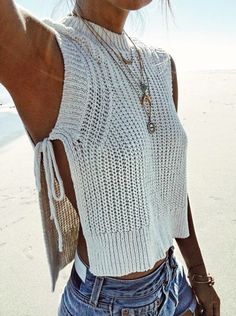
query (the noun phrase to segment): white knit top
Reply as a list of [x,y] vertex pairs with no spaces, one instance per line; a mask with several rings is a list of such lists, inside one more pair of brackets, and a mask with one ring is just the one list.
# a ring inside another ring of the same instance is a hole
[[[163,49],[148,46],[135,38],[132,38],[139,47],[149,81],[150,93],[152,100],[152,119],[157,127],[156,133],[150,134],[147,128],[148,118],[144,108],[140,104],[138,93],[142,95],[137,82],[140,77],[139,65],[134,46],[124,34],[113,33],[96,24],[89,22],[103,38],[116,50],[120,50],[125,58],[134,57],[134,63],[129,66],[135,75],[136,82],[124,66],[120,63],[134,85],[133,87],[119,67],[86,26],[81,18],[67,15],[58,22],[46,18],[42,21],[54,30],[64,61],[64,80],[63,93],[57,121],[50,135],[35,145],[35,170],[36,184],[40,194],[41,187],[40,174],[40,164],[42,158],[51,216],[56,229],[58,252],[63,252],[65,246],[63,236],[65,229],[66,209],[62,209],[58,203],[66,199],[63,184],[53,151],[52,140],[60,139],[63,143],[68,160],[75,191],[80,220],[86,241],[91,272],[98,276],[121,276],[132,272],[148,270],[153,267],[156,261],[164,257],[166,251],[173,243],[173,237],[184,238],[189,236],[187,216],[186,163],[187,137],[176,111],[172,96],[171,68],[170,57]],[[49,239],[44,227],[47,244]],[[48,253],[49,263],[52,255]],[[55,179],[58,183],[56,191]],[[64,264],[71,260],[70,257]]]

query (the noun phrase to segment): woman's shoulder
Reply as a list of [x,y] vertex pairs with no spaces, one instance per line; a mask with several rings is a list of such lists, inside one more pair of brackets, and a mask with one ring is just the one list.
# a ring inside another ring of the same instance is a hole
[[73,33],[73,28],[65,23],[66,17],[64,17],[58,20],[55,20],[49,17],[48,17],[41,19],[41,23],[42,23],[48,28],[51,30],[55,31],[58,33],[66,35],[69,35]]

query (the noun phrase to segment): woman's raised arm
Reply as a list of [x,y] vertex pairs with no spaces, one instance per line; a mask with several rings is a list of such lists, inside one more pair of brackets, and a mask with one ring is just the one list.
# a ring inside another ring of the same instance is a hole
[[47,87],[53,87],[56,89],[62,76],[63,65],[61,59],[61,55],[55,39],[55,36],[50,28],[35,17],[25,9],[21,7],[12,0],[0,0],[0,82],[9,92],[16,106],[18,112],[24,124],[30,132],[36,142],[49,132],[42,129],[40,122],[45,121],[44,112],[48,113],[49,109],[45,110],[45,102]]
[[19,73],[19,67],[20,70],[28,64],[29,60],[29,56],[32,56],[32,51],[34,48],[33,44],[34,40],[33,23],[29,20],[35,19],[24,9],[15,4],[13,0],[0,0],[0,69],[0,82],[7,87],[12,87],[17,81],[14,75]]

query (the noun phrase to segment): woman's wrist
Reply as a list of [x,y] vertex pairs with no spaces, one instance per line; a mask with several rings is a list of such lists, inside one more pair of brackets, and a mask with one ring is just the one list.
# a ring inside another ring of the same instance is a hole
[[214,278],[209,274],[211,273],[207,273],[206,268],[204,263],[203,262],[196,265],[192,266],[188,268],[188,275],[187,275],[191,284],[193,287],[205,284],[207,284],[210,286],[214,285]]
[[200,285],[207,284],[209,286],[213,286],[215,282],[213,277],[209,274],[211,273],[207,273],[207,275],[202,275],[193,273],[195,274],[191,275],[188,275],[188,277],[191,283],[191,285]]

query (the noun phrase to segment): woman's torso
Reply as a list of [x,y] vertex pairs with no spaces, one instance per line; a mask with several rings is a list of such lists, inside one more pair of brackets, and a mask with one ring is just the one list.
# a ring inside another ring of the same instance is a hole
[[[27,78],[26,78],[28,89],[24,91],[14,99],[14,93],[12,93],[14,101],[21,104],[22,108],[33,107],[35,111],[29,112],[29,116],[22,115],[22,119],[35,142],[36,143],[49,135],[56,122],[59,111],[60,103],[62,94],[64,73],[63,60],[55,38],[53,34],[49,34],[48,28],[45,33],[45,37],[41,37],[43,45],[41,45],[42,49],[47,47],[47,54],[42,51],[40,55],[45,59],[42,63],[41,58],[38,64],[42,71],[34,72],[28,70],[30,69],[34,69],[37,62],[37,55],[28,65],[29,69],[26,69]],[[66,195],[78,213],[75,194],[70,174],[69,167],[65,152],[62,143],[58,140],[53,140],[55,155],[61,176],[63,180]],[[89,262],[87,248],[81,225],[80,224],[78,243],[77,247],[81,258],[89,267]],[[130,274],[120,277],[122,279],[132,279],[141,277],[150,273],[158,267],[165,259],[161,259],[156,262],[152,269],[146,271],[130,273]],[[44,124],[39,124],[40,122],[44,122]],[[40,32],[42,32],[42,28],[40,28]],[[32,76],[28,76],[30,72]]]

